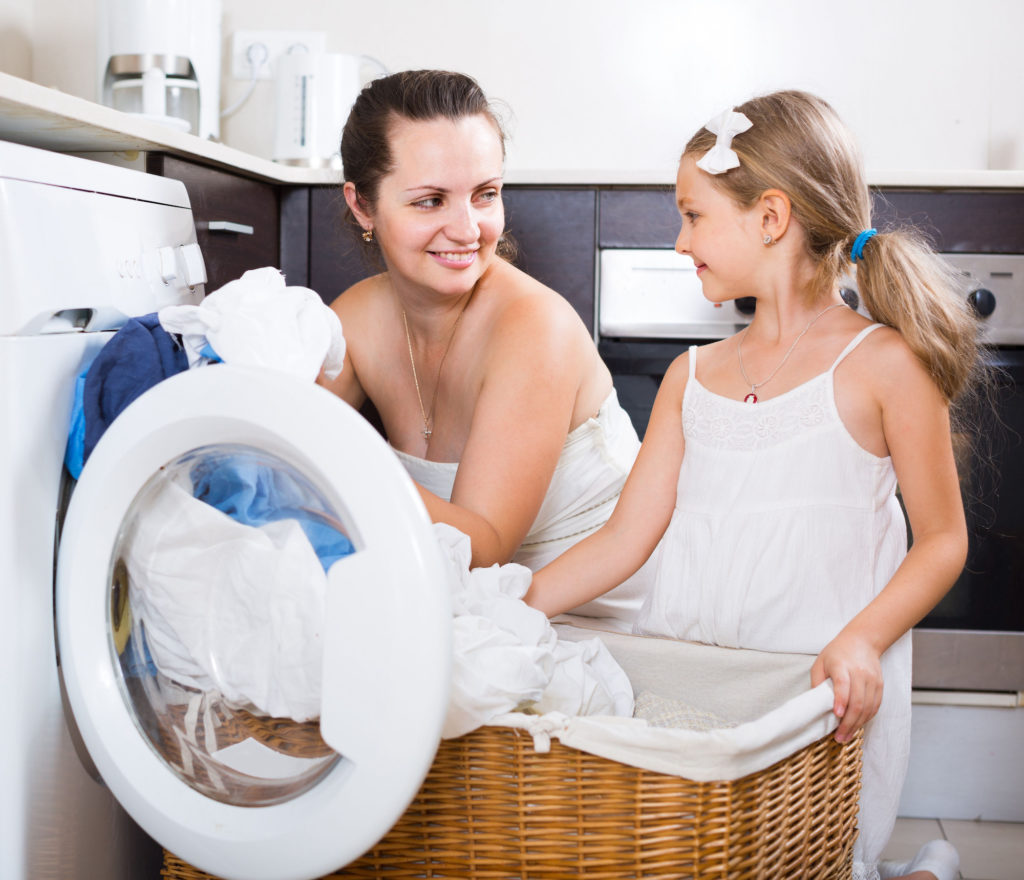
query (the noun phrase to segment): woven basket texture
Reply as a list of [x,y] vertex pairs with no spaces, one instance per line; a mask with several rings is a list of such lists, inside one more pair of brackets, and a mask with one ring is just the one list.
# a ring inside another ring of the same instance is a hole
[[[413,803],[395,826],[371,851],[328,878],[492,880],[583,878],[590,880],[712,880],[850,880],[860,782],[861,737],[842,747],[829,735],[767,769],[735,781],[702,783],[633,767],[573,749],[553,740],[550,753],[538,754],[528,733],[510,728],[484,727],[457,739],[443,741],[431,769]],[[214,880],[214,876],[200,871],[166,852],[162,876],[168,880]]]

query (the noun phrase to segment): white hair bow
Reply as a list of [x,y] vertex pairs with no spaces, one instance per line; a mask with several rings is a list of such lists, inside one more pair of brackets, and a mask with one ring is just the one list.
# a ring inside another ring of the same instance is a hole
[[747,131],[752,125],[751,121],[742,113],[731,110],[725,110],[706,124],[705,128],[717,135],[716,143],[695,165],[710,174],[717,175],[740,165],[739,157],[731,147],[732,140],[735,135]]

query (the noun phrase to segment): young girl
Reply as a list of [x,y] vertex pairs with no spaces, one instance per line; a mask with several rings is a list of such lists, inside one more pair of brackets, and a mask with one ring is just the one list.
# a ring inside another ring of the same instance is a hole
[[[553,616],[629,578],[661,541],[656,577],[635,624],[635,632],[735,647],[815,654],[811,685],[832,679],[840,743],[867,724],[855,877],[877,878],[878,858],[891,832],[908,757],[910,714],[910,630],[949,589],[966,560],[966,527],[951,444],[949,405],[968,387],[976,359],[976,326],[943,263],[909,232],[870,229],[870,200],[856,147],[832,108],[815,96],[789,91],[757,98],[716,118],[689,140],[680,163],[675,190],[682,223],[675,250],[694,259],[705,297],[717,303],[753,295],[758,303],[750,326],[728,339],[690,350],[671,365],[658,394],[644,443],[613,514],[603,527],[536,574],[526,601]],[[927,845],[908,866],[881,865],[882,875],[944,880],[956,876],[956,851],[940,840]],[[852,261],[869,321],[844,304],[837,283]],[[895,495],[898,481],[914,536],[909,553],[904,518]]]

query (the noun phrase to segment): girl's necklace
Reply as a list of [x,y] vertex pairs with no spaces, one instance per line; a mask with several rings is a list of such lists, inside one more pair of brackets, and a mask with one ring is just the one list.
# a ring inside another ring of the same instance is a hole
[[765,379],[760,382],[755,383],[751,381],[745,370],[742,357],[742,343],[746,333],[746,329],[741,336],[737,347],[740,371],[745,383],[750,386],[750,391],[744,398],[744,403],[754,404],[758,402],[757,389],[770,381],[788,360],[800,340],[823,315],[836,308],[846,305],[845,302],[831,305],[822,311],[809,322],[793,342],[780,362]]
[[414,357],[407,317],[404,308],[402,313],[411,367],[417,396],[424,426],[422,433],[428,443],[432,433],[431,424],[433,419],[439,387],[441,374],[445,360],[450,349],[457,328],[464,312],[469,303],[468,298],[454,322],[438,367],[429,416],[424,407]]

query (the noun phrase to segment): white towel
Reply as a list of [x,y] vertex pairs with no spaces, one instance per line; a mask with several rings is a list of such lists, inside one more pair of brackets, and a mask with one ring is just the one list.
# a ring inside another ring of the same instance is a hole
[[533,576],[529,568],[514,563],[470,569],[470,539],[449,525],[435,524],[434,528],[448,564],[448,579],[452,589],[454,665],[451,697],[442,735],[447,738],[462,735],[511,710],[526,709],[542,712],[558,711],[567,715],[632,715],[633,693],[628,679],[598,637],[578,642],[560,641],[545,615],[522,602]]
[[224,363],[266,367],[313,380],[323,371],[329,380],[340,374],[344,360],[345,343],[340,320],[314,291],[301,287],[286,287],[283,274],[273,266],[248,271],[206,297],[200,305],[181,305],[165,307],[157,313],[161,326],[169,333],[180,334],[191,366],[201,359],[201,353],[208,344]]

